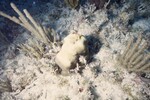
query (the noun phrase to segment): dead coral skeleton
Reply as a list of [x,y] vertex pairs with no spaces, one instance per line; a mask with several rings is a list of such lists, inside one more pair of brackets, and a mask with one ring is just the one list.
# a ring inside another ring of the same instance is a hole
[[133,43],[133,39],[134,41],[133,37],[129,38],[131,39],[129,40],[126,48],[122,55],[119,55],[117,59],[121,65],[122,65],[126,68],[127,68],[128,71],[139,72],[150,72],[150,55],[149,51],[147,52],[145,52],[145,51],[147,47],[147,43],[145,40],[143,43],[142,39],[142,35],[140,35],[137,40],[136,43]]
[[13,9],[19,16],[18,18],[14,16],[7,15],[7,14],[1,11],[0,10],[0,15],[20,25],[25,28],[29,31],[30,31],[32,35],[41,41],[47,44],[49,44],[54,41],[52,34],[51,34],[53,30],[52,30],[49,28],[44,27],[42,26],[38,23],[37,23],[26,9],[23,10],[24,14],[17,8],[15,4],[11,3],[10,4]]

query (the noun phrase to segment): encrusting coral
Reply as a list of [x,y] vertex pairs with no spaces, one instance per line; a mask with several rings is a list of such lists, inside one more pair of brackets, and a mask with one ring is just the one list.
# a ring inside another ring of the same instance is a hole
[[64,43],[60,51],[56,56],[56,60],[55,58],[56,63],[62,70],[62,74],[67,75],[69,71],[69,69],[75,68],[76,66],[77,60],[78,62],[79,55],[86,52],[86,46],[87,48],[86,41],[87,41],[85,37],[76,33],[72,33],[74,34],[70,34],[65,38],[64,39]]
[[147,49],[147,44],[145,40],[142,44],[142,35],[140,35],[137,40],[136,43],[133,43],[133,39],[134,40],[132,36],[129,41],[125,50],[122,55],[119,55],[117,59],[121,65],[122,65],[126,68],[127,68],[128,71],[139,72],[150,72],[150,64],[149,59],[150,61],[150,54],[149,52],[145,52],[146,47]]

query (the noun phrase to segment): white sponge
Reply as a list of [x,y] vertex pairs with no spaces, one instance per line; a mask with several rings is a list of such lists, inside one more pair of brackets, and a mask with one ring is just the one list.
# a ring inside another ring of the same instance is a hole
[[69,69],[72,69],[76,67],[76,64],[79,58],[79,55],[86,52],[87,49],[85,48],[87,47],[86,38],[84,36],[77,34],[73,33],[75,34],[70,34],[66,37],[64,39],[64,43],[60,51],[56,56],[56,60],[55,58],[56,63],[62,70],[62,74],[67,75],[69,73]]

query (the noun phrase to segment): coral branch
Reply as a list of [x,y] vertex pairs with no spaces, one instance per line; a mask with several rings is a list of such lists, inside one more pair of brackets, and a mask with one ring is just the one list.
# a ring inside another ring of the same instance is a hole
[[133,38],[130,39],[125,50],[121,56],[119,57],[118,58],[119,63],[123,65],[126,69],[127,68],[128,71],[141,72],[150,72],[150,61],[149,63],[150,58],[150,54],[145,52],[143,51],[145,51],[147,47],[147,42],[146,44],[145,40],[141,46],[142,40],[142,36],[140,35],[137,40],[136,43],[133,43]]
[[45,28],[36,22],[30,14],[26,9],[23,10],[24,14],[17,8],[15,4],[12,3],[10,4],[13,9],[19,16],[18,18],[13,16],[13,17],[6,14],[1,11],[0,10],[0,15],[18,24],[22,26],[31,32],[33,36],[34,36],[41,41],[47,44],[54,42],[52,40],[54,37],[51,35],[49,34],[53,31],[49,31],[49,29]]

